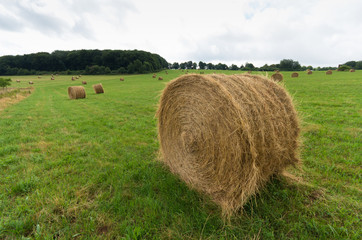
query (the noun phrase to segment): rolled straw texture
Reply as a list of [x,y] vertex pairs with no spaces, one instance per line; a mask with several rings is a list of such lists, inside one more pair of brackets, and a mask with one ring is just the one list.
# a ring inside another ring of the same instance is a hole
[[256,75],[209,75],[191,74],[182,76],[168,83],[161,96],[158,110],[156,116],[158,120],[158,130],[160,145],[160,159],[176,174],[191,187],[210,196],[212,200],[221,206],[224,216],[230,216],[242,207],[249,197],[255,194],[267,181],[273,174],[282,172],[287,166],[299,163],[298,148],[299,125],[297,115],[290,97],[283,87],[264,77]]
[[104,91],[103,87],[101,83],[93,85],[93,88],[96,94],[103,93],[104,93]]
[[299,77],[299,74],[296,72],[295,72],[291,74],[291,77],[294,78]]
[[273,73],[275,74],[271,75],[271,80],[276,81],[274,82],[279,82],[283,81],[283,75],[280,73]]
[[86,97],[86,93],[84,87],[82,86],[70,86],[72,87],[68,87],[68,94],[70,99],[75,99],[84,98]]

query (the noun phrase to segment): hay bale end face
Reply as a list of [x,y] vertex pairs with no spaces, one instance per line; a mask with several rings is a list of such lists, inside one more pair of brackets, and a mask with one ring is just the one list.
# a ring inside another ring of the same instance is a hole
[[270,178],[274,174],[282,172],[287,166],[298,164],[299,128],[298,118],[290,97],[283,87],[261,75],[228,75],[214,74],[210,75],[190,74],[175,79],[168,83],[161,96],[157,113],[160,148],[160,159],[176,174],[191,187],[210,196],[212,200],[221,206],[224,216],[229,216],[241,209],[250,196],[254,195]]
[[271,75],[271,80],[275,81],[276,82],[282,82],[283,80],[283,75],[280,73],[273,73],[275,74]]
[[300,77],[298,76],[300,75],[296,72],[292,73],[291,77],[294,78]]
[[103,87],[101,83],[93,85],[93,88],[96,94],[104,93],[104,91]]
[[72,87],[68,87],[68,95],[70,99],[75,99],[86,98],[86,94],[85,90],[83,86],[70,86]]

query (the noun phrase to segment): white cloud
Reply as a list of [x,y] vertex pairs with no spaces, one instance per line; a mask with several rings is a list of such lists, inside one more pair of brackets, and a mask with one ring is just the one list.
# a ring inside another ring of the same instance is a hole
[[362,60],[362,18],[359,12],[362,7],[362,2],[355,0],[336,1],[330,0],[271,0],[267,1],[257,0],[225,0],[221,1],[205,0],[164,1],[160,0],[55,0],[0,0],[0,55],[11,54],[15,55],[43,51],[86,49],[140,49],[160,54],[170,62],[198,61],[243,64],[250,61],[256,65],[276,63],[285,58],[297,60],[303,65],[324,66],[334,66],[349,60]]

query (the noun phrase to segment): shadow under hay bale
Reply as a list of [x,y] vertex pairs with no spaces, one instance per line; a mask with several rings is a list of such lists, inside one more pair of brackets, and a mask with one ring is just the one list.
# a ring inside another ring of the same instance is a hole
[[332,73],[332,70],[328,70],[327,72],[326,70],[326,75],[332,75],[333,71]]
[[273,73],[275,74],[271,75],[271,80],[275,81],[276,82],[282,82],[283,80],[283,75],[280,73]]
[[280,173],[289,165],[295,165],[299,163],[298,150],[299,125],[297,115],[290,97],[284,88],[263,76],[246,74],[242,75],[225,75],[217,74],[209,75],[191,74],[182,76],[168,83],[161,96],[157,113],[160,148],[160,159],[176,174],[191,187],[210,196],[212,200],[221,206],[224,216],[228,217],[243,207],[248,198],[256,193],[270,178],[273,174]]
[[299,77],[299,74],[296,72],[292,73],[291,76],[292,78],[296,78]]
[[68,87],[68,95],[70,99],[75,99],[86,98],[86,94],[85,90],[83,86],[70,86],[72,87]]
[[93,85],[93,88],[96,94],[104,93],[104,91],[103,87],[101,83]]

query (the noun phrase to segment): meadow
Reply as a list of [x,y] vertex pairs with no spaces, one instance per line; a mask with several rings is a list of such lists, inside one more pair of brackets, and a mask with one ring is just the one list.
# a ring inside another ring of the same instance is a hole
[[[220,208],[203,195],[189,188],[158,161],[157,121],[155,114],[160,94],[166,82],[184,73],[178,70],[169,70],[167,76],[164,71],[156,74],[163,77],[162,81],[152,78],[152,74],[117,76],[83,76],[75,81],[71,81],[71,76],[55,76],[55,80],[50,80],[50,76],[12,76],[12,87],[29,87],[28,81],[34,81],[34,90],[27,98],[0,111],[0,239],[359,239],[362,235],[361,213],[362,207],[361,177],[362,143],[361,133],[362,117],[362,71],[350,72],[335,72],[331,75],[316,71],[311,75],[299,71],[299,78],[291,78],[291,72],[284,72],[284,85],[293,97],[302,122],[302,141],[301,157],[304,162],[300,169],[289,169],[295,178],[274,177],[259,194],[249,200],[241,213],[226,221],[222,220]],[[68,86],[80,86],[82,81],[87,81],[85,99],[69,100],[67,90]],[[105,94],[95,94],[91,84],[102,83]],[[232,75],[236,71],[216,71]],[[215,71],[204,71],[206,75]],[[119,77],[124,77],[125,81],[121,82]]]

